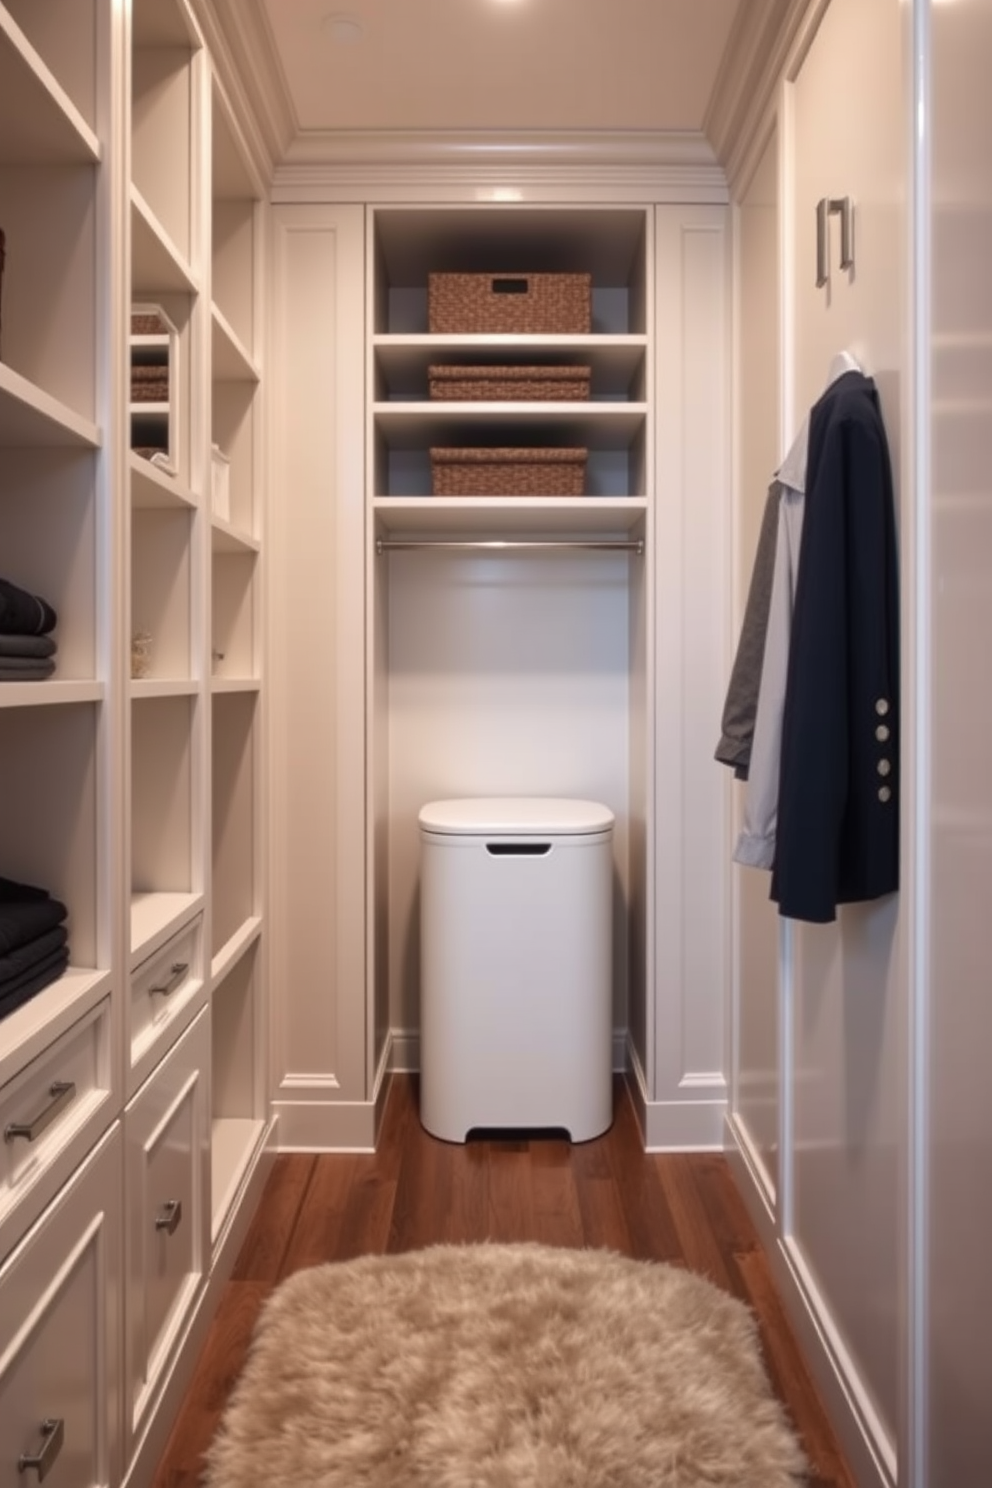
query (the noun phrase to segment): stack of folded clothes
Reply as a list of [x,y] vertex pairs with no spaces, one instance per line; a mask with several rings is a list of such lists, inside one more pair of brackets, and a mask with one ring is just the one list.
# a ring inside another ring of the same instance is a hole
[[0,578],[0,681],[21,681],[42,680],[51,676],[55,669],[56,642],[50,633],[57,625],[57,616],[50,604],[4,578]]
[[9,1014],[62,975],[68,964],[69,958],[66,906],[43,889],[0,877],[0,1018]]

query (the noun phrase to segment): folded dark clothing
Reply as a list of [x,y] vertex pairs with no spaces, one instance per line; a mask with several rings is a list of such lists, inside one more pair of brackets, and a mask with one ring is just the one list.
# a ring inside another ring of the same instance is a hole
[[28,672],[48,668],[54,670],[54,655],[44,657],[40,656],[20,655],[10,654],[0,649],[0,666],[5,671],[15,675],[21,672]]
[[61,976],[69,964],[69,952],[64,948],[52,955],[44,966],[39,966],[32,975],[16,989],[9,990],[0,996],[0,1018],[7,1016]]
[[0,578],[0,633],[11,634],[45,634],[54,629],[57,623],[57,615],[54,609],[43,599],[21,588],[9,580]]
[[13,880],[0,875],[0,903],[32,901],[37,902],[51,899],[51,895],[48,889],[21,881]]
[[0,994],[11,989],[9,984],[32,972],[54,952],[60,950],[67,944],[68,934],[65,924],[61,924],[49,930],[0,957]]
[[[0,658],[0,681],[23,681],[44,680],[52,676],[56,668],[55,660],[50,659]],[[14,665],[15,660],[26,663],[21,666]]]
[[47,635],[16,635],[0,633],[0,658],[24,657],[29,658],[48,658],[55,655],[57,647],[54,637]]
[[52,897],[47,891],[0,877],[0,958],[51,930],[66,920],[68,911],[64,903]]

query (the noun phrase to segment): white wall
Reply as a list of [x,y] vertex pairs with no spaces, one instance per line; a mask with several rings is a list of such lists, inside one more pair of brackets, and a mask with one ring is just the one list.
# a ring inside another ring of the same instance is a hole
[[926,1474],[917,1488],[982,1488],[992,1481],[992,1351],[992,1272],[988,1257],[992,1217],[992,1090],[987,1068],[992,1044],[992,772],[989,767],[992,709],[988,654],[992,623],[992,91],[992,0],[959,0],[932,6],[931,332],[929,350],[932,403],[929,506],[921,513],[929,639],[924,661],[929,681],[929,820],[924,819],[930,901],[927,966],[929,1119],[926,1142],[929,1193],[925,1280],[928,1291]]
[[[751,1196],[775,1249],[778,1267],[861,1485],[893,1482],[901,1407],[902,1243],[901,1145],[904,1125],[904,1002],[901,959],[900,896],[839,908],[835,924],[781,924],[779,938],[778,1090],[755,1106],[752,1068],[770,1048],[767,913],[751,880],[758,876],[767,895],[768,874],[740,868],[736,901],[738,1062],[732,1135],[745,1157]],[[783,163],[783,269],[780,305],[784,319],[782,456],[828,381],[832,357],[850,348],[878,385],[894,468],[898,520],[902,494],[900,449],[907,362],[908,163],[902,9],[899,0],[834,0],[812,7],[787,68],[777,108]],[[816,206],[821,197],[849,196],[854,206],[855,269],[839,269],[838,221],[832,219],[832,272],[828,286],[816,285]],[[767,267],[749,253],[755,228],[746,210],[739,223],[742,306],[765,288]],[[739,425],[747,425],[749,408],[764,406],[764,393],[746,356],[761,346],[754,333],[741,337]],[[778,1171],[770,1174],[768,1117],[778,1109]],[[741,523],[753,523],[753,490],[739,495]],[[739,473],[752,458],[741,436]]]

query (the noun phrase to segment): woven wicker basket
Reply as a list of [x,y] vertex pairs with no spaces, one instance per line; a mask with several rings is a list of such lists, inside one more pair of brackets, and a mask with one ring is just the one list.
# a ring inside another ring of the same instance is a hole
[[171,328],[162,315],[152,312],[131,312],[131,335],[163,335],[168,334]]
[[587,274],[483,274],[431,273],[428,282],[429,331],[434,334],[506,333],[529,334],[589,334],[591,326],[591,276]]
[[486,496],[509,497],[545,496],[580,496],[584,494],[587,451],[583,448],[431,448],[433,492],[437,496]]
[[588,400],[590,392],[590,368],[586,366],[518,366],[508,365],[480,366],[436,365],[428,368],[430,398],[439,400],[536,401],[567,401]]

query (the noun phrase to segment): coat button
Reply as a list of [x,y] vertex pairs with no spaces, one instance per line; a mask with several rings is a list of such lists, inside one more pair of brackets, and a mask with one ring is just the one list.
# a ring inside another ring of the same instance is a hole
[[889,775],[891,771],[891,762],[886,758],[881,758],[877,764],[877,770],[878,774],[884,777]]
[[888,802],[891,798],[892,793],[890,787],[883,785],[878,790],[878,800],[883,803]]
[[880,742],[887,742],[890,737],[890,730],[887,725],[883,724],[876,727],[875,734],[876,739]]
[[878,715],[883,717],[887,715],[889,710],[889,703],[887,699],[883,698],[876,699],[875,710]]

